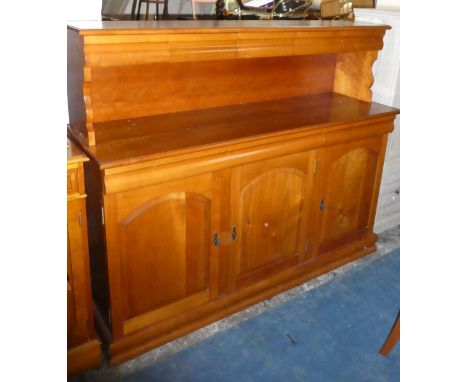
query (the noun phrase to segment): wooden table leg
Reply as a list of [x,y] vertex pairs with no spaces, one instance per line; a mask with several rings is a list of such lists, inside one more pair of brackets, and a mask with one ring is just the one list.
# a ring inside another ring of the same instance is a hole
[[168,19],[168,0],[165,0],[164,2],[163,15],[163,19]]
[[398,313],[398,315],[394,324],[389,334],[387,339],[380,350],[380,354],[387,356],[391,351],[399,340],[400,338],[400,313]]

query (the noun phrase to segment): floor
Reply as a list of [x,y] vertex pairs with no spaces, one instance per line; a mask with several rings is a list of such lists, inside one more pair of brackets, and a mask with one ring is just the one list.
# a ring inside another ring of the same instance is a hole
[[399,344],[387,358],[378,355],[378,350],[387,336],[399,309],[399,226],[380,234],[377,252],[312,280],[300,286],[208,326],[116,367],[103,366],[97,370],[93,370],[73,379],[81,381],[268,381],[399,381]]

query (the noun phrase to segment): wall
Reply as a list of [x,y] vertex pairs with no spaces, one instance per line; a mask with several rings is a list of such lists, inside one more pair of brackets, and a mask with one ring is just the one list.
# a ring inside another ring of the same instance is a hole
[[[356,20],[365,22],[391,25],[392,29],[386,32],[384,39],[384,45],[383,50],[379,52],[379,56],[373,67],[374,76],[373,93],[373,101],[398,108],[400,103],[400,17],[399,8],[386,8],[379,7],[375,9],[355,9]],[[382,179],[374,230],[377,233],[399,224],[400,220],[400,119],[398,115],[395,122],[395,130],[389,137]]]
[[392,7],[400,7],[400,0],[377,0],[377,8]]
[[101,20],[101,16],[102,0],[67,0],[66,7],[66,14],[67,20]]

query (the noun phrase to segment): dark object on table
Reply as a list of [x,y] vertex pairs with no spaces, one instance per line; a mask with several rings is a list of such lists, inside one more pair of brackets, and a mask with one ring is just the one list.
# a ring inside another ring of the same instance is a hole
[[243,4],[242,0],[236,0],[239,7],[238,10],[239,19],[249,15],[254,15],[261,19],[306,19],[308,16],[308,12],[312,5],[312,0],[276,0],[264,6],[258,7],[250,7]]

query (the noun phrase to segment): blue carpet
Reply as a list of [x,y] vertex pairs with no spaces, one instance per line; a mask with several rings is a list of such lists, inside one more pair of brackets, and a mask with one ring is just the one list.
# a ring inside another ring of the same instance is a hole
[[400,345],[396,346],[388,357],[381,356],[378,351],[386,338],[399,310],[399,290],[400,253],[399,249],[387,255],[370,262],[366,262],[354,269],[319,287],[309,291],[221,333],[215,335],[198,344],[184,350],[145,369],[126,377],[124,381],[189,381],[193,382],[302,381],[373,381],[399,381],[400,357]]

